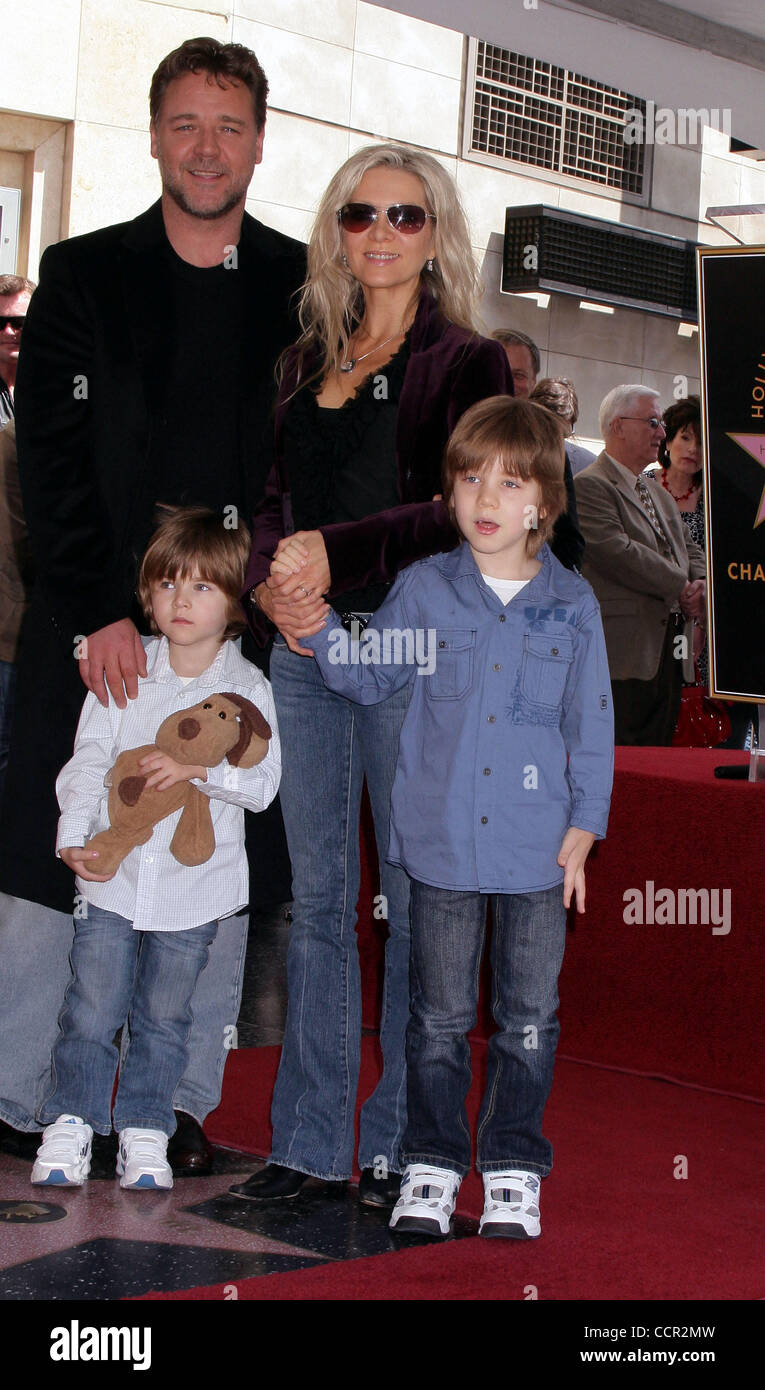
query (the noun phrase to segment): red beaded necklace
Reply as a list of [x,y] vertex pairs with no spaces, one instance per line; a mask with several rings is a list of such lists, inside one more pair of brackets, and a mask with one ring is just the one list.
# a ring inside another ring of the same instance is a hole
[[662,469],[662,482],[663,486],[678,503],[682,501],[687,500],[696,489],[698,485],[694,481],[685,493],[679,495],[674,493],[669,486],[667,479],[667,474],[666,470]]

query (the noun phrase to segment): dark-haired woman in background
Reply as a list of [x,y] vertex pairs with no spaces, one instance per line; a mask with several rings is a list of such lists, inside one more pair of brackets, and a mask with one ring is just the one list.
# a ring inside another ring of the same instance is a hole
[[[689,395],[666,409],[662,420],[666,435],[659,447],[658,460],[662,468],[651,472],[657,485],[662,485],[675,501],[693,540],[705,551],[705,528],[702,483],[702,456],[700,402],[698,396]],[[694,632],[695,653],[702,684],[707,687],[709,678],[708,662],[704,629],[697,627]]]
[[[689,395],[666,409],[662,420],[667,435],[659,447],[658,460],[662,469],[652,471],[654,485],[663,487],[673,498],[693,540],[705,551],[705,520],[702,475],[703,455],[702,451],[700,399],[697,395]],[[742,748],[746,746],[750,721],[755,715],[755,707],[746,702],[725,702],[731,725],[731,736],[719,747]],[[694,630],[694,652],[702,687],[709,688],[709,666],[705,629],[697,626]]]

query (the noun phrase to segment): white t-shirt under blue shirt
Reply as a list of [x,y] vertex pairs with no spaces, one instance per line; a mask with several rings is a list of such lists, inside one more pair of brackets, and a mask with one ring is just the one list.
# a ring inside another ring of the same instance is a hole
[[484,583],[491,589],[505,606],[529,583],[529,579],[519,580],[512,580],[495,578],[489,575],[483,574]]

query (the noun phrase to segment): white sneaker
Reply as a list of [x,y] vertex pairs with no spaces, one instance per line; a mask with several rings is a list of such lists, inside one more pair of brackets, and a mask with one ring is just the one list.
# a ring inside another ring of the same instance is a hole
[[515,1169],[483,1174],[484,1192],[484,1208],[479,1225],[479,1234],[486,1236],[497,1236],[521,1239],[537,1238],[541,1233],[539,1202],[540,1178],[536,1173]]
[[417,1162],[406,1167],[401,1183],[400,1196],[393,1210],[389,1223],[390,1228],[400,1231],[417,1231],[440,1236],[448,1236],[450,1229],[450,1224],[456,1205],[456,1198],[462,1179],[456,1172]]
[[90,1169],[91,1149],[93,1130],[81,1117],[62,1113],[54,1123],[44,1129],[42,1144],[38,1150],[31,1174],[31,1183],[36,1185],[75,1186],[82,1185],[88,1176]]
[[169,1189],[173,1187],[172,1169],[166,1158],[168,1137],[164,1132],[150,1129],[129,1128],[120,1132],[116,1170],[122,1188],[139,1189]]

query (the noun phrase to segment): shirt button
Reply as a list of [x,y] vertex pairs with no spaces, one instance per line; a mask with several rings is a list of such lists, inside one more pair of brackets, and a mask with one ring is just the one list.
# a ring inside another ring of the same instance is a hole
[[506,616],[503,614],[499,616],[499,619],[500,623],[504,623],[506,620]]
[[444,649],[446,645],[445,641],[444,640],[440,640],[438,644],[439,649]]
[[496,663],[493,667],[494,672],[495,671],[499,671],[502,669],[500,663]]
[[481,818],[481,824],[485,824],[484,825],[488,823],[488,817],[484,816],[482,817]]
[[559,650],[556,646],[551,649],[551,654],[556,657],[559,653]]
[[492,723],[496,722],[496,717],[493,715],[489,715],[488,718],[488,723]]
[[486,776],[491,775],[491,769],[489,768],[484,768],[483,773]]

